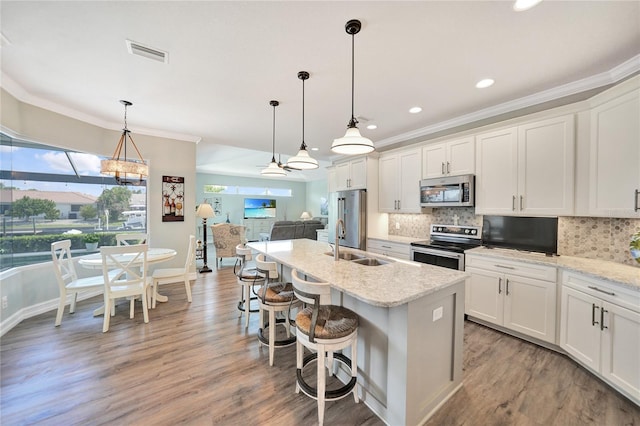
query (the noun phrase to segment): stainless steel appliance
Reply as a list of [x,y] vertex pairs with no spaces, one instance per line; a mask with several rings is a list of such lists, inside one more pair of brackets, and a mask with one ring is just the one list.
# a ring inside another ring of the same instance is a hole
[[344,221],[346,231],[344,237],[339,238],[339,245],[364,250],[366,245],[366,190],[350,190],[330,193],[329,213],[328,234],[330,243],[335,241],[336,223],[339,217]]
[[463,271],[465,267],[464,254],[465,250],[480,246],[482,243],[482,236],[481,227],[473,226],[465,226],[433,224],[431,227],[431,239],[428,241],[420,241],[411,243],[411,259],[414,261]]
[[475,198],[475,176],[470,174],[468,175],[450,176],[439,178],[425,179],[420,181],[420,199],[421,207],[459,207],[474,206]]

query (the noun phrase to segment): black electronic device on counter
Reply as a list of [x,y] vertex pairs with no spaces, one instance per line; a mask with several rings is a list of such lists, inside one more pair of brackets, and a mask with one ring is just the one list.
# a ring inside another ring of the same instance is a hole
[[519,250],[545,253],[548,255],[557,255],[558,228],[558,221],[557,217],[526,217],[504,216],[494,216],[486,215],[483,217],[482,238],[482,244],[487,247],[508,248]]

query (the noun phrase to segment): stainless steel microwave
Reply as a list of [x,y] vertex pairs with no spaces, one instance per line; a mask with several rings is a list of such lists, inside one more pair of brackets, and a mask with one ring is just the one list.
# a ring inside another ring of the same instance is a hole
[[475,175],[467,174],[469,175],[450,176],[439,178],[425,179],[420,181],[420,199],[421,207],[461,207],[474,206],[475,196]]

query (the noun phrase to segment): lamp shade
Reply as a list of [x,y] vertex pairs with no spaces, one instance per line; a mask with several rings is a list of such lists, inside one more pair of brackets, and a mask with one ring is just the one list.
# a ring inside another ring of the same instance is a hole
[[309,212],[305,211],[301,214],[300,219],[304,220],[308,220],[312,218],[311,214]]
[[341,138],[335,139],[331,147],[331,151],[338,154],[353,155],[370,153],[375,150],[373,143],[370,139],[363,137],[356,126],[350,126],[347,130],[345,136]]
[[287,166],[295,169],[302,170],[306,170],[317,169],[319,166],[318,161],[311,157],[306,149],[300,149],[296,156],[290,158],[287,162]]
[[269,166],[261,171],[261,175],[272,176],[277,177],[286,176],[286,173],[284,169],[280,168],[276,162],[274,161],[273,161],[268,165]]
[[203,203],[198,206],[196,213],[196,216],[202,218],[210,218],[215,216],[214,210],[213,209],[211,205],[207,203]]

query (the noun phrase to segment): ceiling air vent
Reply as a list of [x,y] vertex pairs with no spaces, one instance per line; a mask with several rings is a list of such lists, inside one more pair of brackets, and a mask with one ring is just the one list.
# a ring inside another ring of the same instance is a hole
[[139,43],[130,40],[126,40],[127,49],[130,54],[141,56],[146,58],[165,63],[168,63],[168,52],[163,51],[143,45]]

